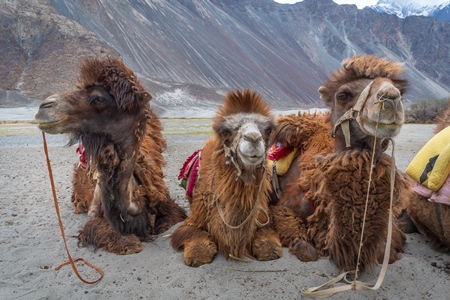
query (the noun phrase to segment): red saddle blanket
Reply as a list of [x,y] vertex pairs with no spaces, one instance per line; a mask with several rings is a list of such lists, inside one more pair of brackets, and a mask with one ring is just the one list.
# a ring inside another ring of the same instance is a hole
[[198,168],[202,149],[195,151],[192,155],[187,158],[183,165],[181,169],[177,180],[181,180],[180,185],[182,187],[186,190],[186,195],[192,198],[193,191],[195,186],[195,182],[197,177]]

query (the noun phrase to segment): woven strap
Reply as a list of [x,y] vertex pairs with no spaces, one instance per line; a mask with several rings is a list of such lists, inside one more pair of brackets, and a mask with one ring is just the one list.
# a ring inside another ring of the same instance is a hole
[[[345,138],[346,146],[347,148],[351,146],[350,140],[350,136],[349,121],[354,118],[355,111],[358,115],[367,99],[371,87],[373,82],[372,80],[364,89],[361,93],[355,105],[343,114],[336,122],[333,127],[332,132],[332,137],[334,138],[338,126],[340,126]],[[358,122],[361,128],[363,126]]]
[[278,200],[280,200],[282,196],[282,192],[280,188],[278,175],[276,169],[276,164],[277,160],[273,161],[272,170],[272,175],[271,179],[273,190]]

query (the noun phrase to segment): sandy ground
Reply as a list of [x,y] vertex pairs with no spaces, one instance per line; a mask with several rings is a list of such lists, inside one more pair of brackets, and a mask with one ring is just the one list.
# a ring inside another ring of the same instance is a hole
[[[0,239],[0,299],[227,299],[298,299],[302,288],[320,285],[339,274],[339,270],[327,259],[321,259],[316,262],[303,263],[285,249],[282,258],[270,262],[247,261],[228,261],[222,256],[217,256],[211,264],[195,268],[184,265],[182,253],[174,251],[169,244],[169,238],[161,236],[149,243],[145,243],[143,252],[134,255],[121,256],[90,248],[79,248],[74,237],[86,221],[86,215],[73,215],[70,200],[72,163],[78,159],[74,147],[65,147],[66,140],[64,136],[47,136],[49,151],[62,217],[72,258],[82,257],[101,268],[105,275],[101,281],[93,285],[88,285],[80,281],[69,265],[57,271],[56,267],[67,260],[54,207],[40,131],[31,124],[0,124],[0,184],[1,188],[0,207],[0,224],[2,233]],[[417,234],[409,234],[401,259],[388,267],[386,279],[378,291],[350,291],[335,295],[331,299],[450,299],[450,256],[432,251],[424,237]],[[183,207],[188,208],[183,196],[184,190],[178,186],[178,171],[186,157],[202,145],[210,130],[210,120],[164,120],[165,134],[168,144],[166,155],[166,179],[172,195]],[[433,125],[405,125],[397,140],[396,155],[398,168],[404,170],[413,157],[432,135]],[[98,273],[79,262],[79,271],[86,280],[95,280]],[[362,274],[361,280],[374,284],[379,272],[379,268]],[[166,232],[171,233],[177,225]]]

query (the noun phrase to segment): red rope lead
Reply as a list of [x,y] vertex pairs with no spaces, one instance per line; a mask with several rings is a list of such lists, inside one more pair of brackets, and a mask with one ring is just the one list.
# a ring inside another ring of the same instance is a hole
[[[59,206],[58,204],[54,182],[48,152],[45,134],[42,130],[44,150],[46,158],[50,180],[53,196],[55,207],[56,213],[58,217],[58,221],[67,254],[69,259],[69,261],[62,264],[55,268],[55,270],[59,270],[62,267],[66,265],[71,264],[72,268],[76,274],[79,279],[85,283],[92,284],[96,283],[102,279],[104,274],[102,270],[94,265],[93,265],[88,262],[83,258],[79,258],[75,260],[73,260],[70,254],[67,244],[66,240],[63,226],[60,214]],[[94,281],[88,281],[83,278],[79,273],[75,265],[75,262],[80,260],[86,263],[90,267],[96,270],[100,275],[98,279]]]

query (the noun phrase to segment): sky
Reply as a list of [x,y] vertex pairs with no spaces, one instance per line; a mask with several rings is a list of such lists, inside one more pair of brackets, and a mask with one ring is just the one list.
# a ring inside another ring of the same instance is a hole
[[[366,6],[377,5],[375,4],[379,1],[377,0],[332,0],[336,3],[341,4],[353,4],[357,5],[357,7],[361,9],[365,7]],[[408,2],[421,4],[426,5],[433,5],[438,4],[449,1],[450,0],[404,0],[401,2]],[[280,3],[293,3],[300,2],[299,0],[273,0]]]

